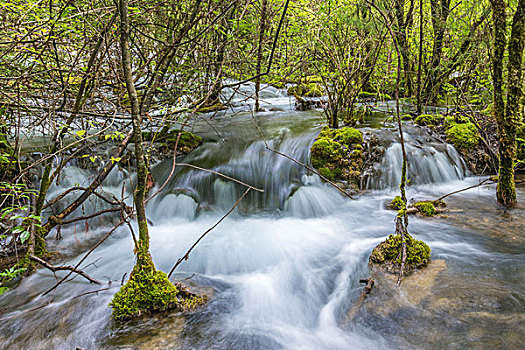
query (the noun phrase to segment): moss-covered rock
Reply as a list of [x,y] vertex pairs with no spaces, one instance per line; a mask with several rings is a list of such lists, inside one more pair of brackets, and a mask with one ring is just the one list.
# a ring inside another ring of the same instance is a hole
[[442,116],[440,115],[422,114],[415,118],[414,122],[419,125],[428,126],[434,126],[440,123]]
[[413,206],[418,209],[419,213],[425,216],[429,216],[430,217],[436,215],[437,211],[435,206],[433,202],[429,201],[422,201],[415,203]]
[[347,181],[353,184],[354,189],[357,189],[363,164],[363,135],[360,130],[348,127],[332,130],[326,126],[319,134],[311,148],[311,155],[312,165],[318,170],[321,175],[330,180],[342,180]]
[[454,145],[457,149],[462,150],[467,150],[475,146],[479,143],[480,137],[476,126],[465,117],[461,116],[454,116],[456,117],[449,116],[451,117],[446,117],[444,122],[445,132],[448,141]]
[[[374,248],[370,257],[370,262],[384,266],[391,272],[401,267],[402,259],[402,239],[400,235],[391,234],[386,240],[382,242]],[[429,262],[431,249],[427,244],[420,240],[414,238],[409,234],[405,234],[405,241],[407,249],[406,252],[405,271],[409,271],[424,266]]]
[[390,95],[383,93],[372,92],[364,91],[360,91],[358,94],[358,98],[362,100],[379,101],[383,101],[392,100],[392,98]]
[[186,310],[190,310],[206,302],[206,297],[193,294],[185,290],[181,290],[171,283],[164,272],[156,270],[150,258],[139,257],[140,261],[138,261],[133,270],[128,281],[114,296],[110,304],[113,311],[113,317],[117,320],[124,320],[142,315],[173,309]]
[[177,147],[177,152],[180,154],[186,154],[188,153],[202,144],[202,137],[186,131],[182,131],[175,129],[170,130],[170,127],[165,127],[158,132],[143,132],[143,137],[144,141],[157,143],[162,153],[168,154],[172,154],[178,136],[180,131],[181,135]]
[[323,89],[319,83],[311,82],[313,83],[303,83],[289,87],[287,91],[288,95],[292,96],[307,97],[319,97],[323,96]]
[[227,109],[227,108],[224,104],[220,102],[217,102],[210,105],[200,107],[197,111],[197,112],[202,113],[216,112],[219,111]]
[[414,119],[414,117],[413,116],[409,114],[404,114],[406,115],[402,115],[401,118],[404,121],[409,121]]

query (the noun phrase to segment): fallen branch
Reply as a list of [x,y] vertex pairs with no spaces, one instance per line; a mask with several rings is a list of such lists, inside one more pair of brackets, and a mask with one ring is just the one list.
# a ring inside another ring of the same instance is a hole
[[364,283],[366,284],[361,292],[361,293],[358,299],[348,313],[346,319],[344,323],[347,324],[352,321],[360,307],[366,298],[368,294],[370,294],[371,291],[376,281],[372,278],[368,278],[366,279],[361,279],[360,278],[359,283]]
[[264,192],[264,190],[252,186],[234,178],[230,177],[226,175],[212,170],[199,167],[191,164],[183,163],[178,163],[177,165],[181,166],[185,166],[189,167],[214,174],[222,177],[240,184],[246,187],[248,187],[248,189],[253,190],[260,192]]
[[60,266],[54,266],[50,264],[44,260],[37,257],[33,255],[30,255],[29,258],[34,261],[45,267],[53,272],[60,271],[70,271],[78,274],[90,281],[92,283],[98,284],[102,284],[103,283],[99,281],[88,275],[88,274],[81,270],[72,266],[66,266],[68,265]]
[[[123,219],[111,230],[95,245],[91,248],[77,264],[74,269],[78,269],[78,268],[92,252],[102,244],[109,236],[115,232],[117,228],[121,226],[131,215],[132,214],[128,214],[128,216],[124,219]],[[52,287],[42,294],[42,296],[44,296],[48,294],[55,289],[67,279],[73,272],[74,271],[70,271],[68,274],[59,281]]]
[[475,188],[481,186],[489,181],[495,182],[493,178],[491,177],[489,177],[478,184],[467,187],[444,195],[433,201],[434,203],[440,201],[449,196]]

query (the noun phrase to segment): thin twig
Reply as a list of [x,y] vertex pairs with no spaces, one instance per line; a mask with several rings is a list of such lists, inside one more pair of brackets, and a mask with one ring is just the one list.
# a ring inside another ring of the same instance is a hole
[[168,278],[170,278],[174,271],[179,265],[183,260],[187,260],[188,259],[191,252],[197,245],[205,236],[222,222],[237,206],[248,193],[248,192],[253,188],[249,187],[247,189],[228,212],[218,221],[211,227],[200,236],[199,238],[191,247],[186,253],[183,257],[179,258],[176,263],[170,271],[168,275]]
[[103,283],[90,276],[87,273],[72,266],[54,266],[43,260],[33,255],[30,255],[29,258],[34,261],[45,267],[53,272],[59,271],[63,271],[65,270],[70,271],[70,274],[74,272],[75,273],[79,275],[80,275],[88,280],[92,283],[98,284],[102,284]]

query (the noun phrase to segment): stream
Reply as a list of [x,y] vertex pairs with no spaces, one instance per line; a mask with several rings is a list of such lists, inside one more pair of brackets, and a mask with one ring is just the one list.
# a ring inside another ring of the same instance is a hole
[[[232,214],[205,237],[172,277],[173,281],[182,280],[195,290],[209,295],[208,305],[190,314],[170,312],[122,323],[113,322],[109,302],[134,264],[133,243],[128,227],[122,226],[81,265],[86,272],[102,281],[112,280],[111,285],[94,286],[77,277],[46,296],[41,295],[57,281],[51,272],[42,268],[0,298],[0,349],[245,349],[525,349],[525,207],[507,211],[496,205],[494,185],[481,186],[447,198],[449,211],[446,218],[410,217],[409,231],[432,248],[429,268],[414,273],[397,289],[389,276],[379,275],[372,293],[350,318],[349,314],[363,289],[358,279],[369,277],[368,257],[373,247],[394,231],[394,213],[385,206],[397,194],[401,168],[400,151],[395,124],[387,121],[380,131],[375,126],[385,120],[385,115],[362,127],[363,133],[374,133],[385,146],[384,158],[362,186],[367,190],[352,201],[291,160],[267,150],[254,124],[258,125],[271,147],[308,164],[309,147],[324,124],[323,111],[295,112],[292,100],[281,90],[267,88],[261,95],[267,111],[253,115],[239,107],[217,114],[212,120],[214,128],[203,122],[196,122],[195,130],[206,142],[179,161],[215,170],[264,190],[264,194],[251,191]],[[168,272],[196,239],[223,216],[246,190],[243,186],[206,172],[180,166],[159,195],[148,203],[152,255],[157,268]],[[410,184],[406,193],[409,199],[431,199],[477,183],[483,179],[470,176],[454,147],[437,141],[416,125],[406,124]],[[62,252],[55,264],[74,265],[112,226],[116,219],[106,218],[62,229],[62,241],[50,236],[49,249]],[[75,183],[86,185],[94,173],[71,165],[50,191],[51,198]],[[102,190],[120,196],[122,185],[129,194],[130,180],[126,170],[116,170],[105,182]],[[152,170],[158,188],[171,173],[171,160],[156,163]],[[82,209],[87,212],[102,208],[101,201],[91,200]],[[525,186],[519,185],[518,202],[525,203]],[[105,287],[107,291],[85,294]]]

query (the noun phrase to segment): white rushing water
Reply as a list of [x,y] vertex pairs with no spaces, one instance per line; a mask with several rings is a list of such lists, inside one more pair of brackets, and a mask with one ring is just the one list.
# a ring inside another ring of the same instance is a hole
[[[372,248],[392,232],[395,213],[385,208],[385,203],[394,196],[400,166],[396,142],[388,148],[381,168],[383,172],[371,183],[386,190],[362,196],[356,200],[346,198],[295,163],[268,151],[252,130],[252,140],[246,132],[250,119],[225,135],[226,143],[209,142],[185,158],[187,162],[209,167],[265,190],[264,194],[250,193],[237,211],[211,232],[179,267],[175,279],[191,278],[188,283],[213,289],[209,304],[187,317],[182,324],[165,315],[164,322],[143,320],[117,326],[111,319],[108,304],[125,274],[129,274],[134,262],[132,239],[126,227],[120,227],[82,266],[87,272],[100,279],[113,281],[110,289],[96,294],[80,295],[101,288],[89,285],[77,277],[46,297],[40,295],[56,281],[49,271],[41,269],[0,299],[0,348],[7,349],[135,349],[171,348],[184,349],[351,349],[428,348],[459,344],[449,338],[448,322],[429,318],[428,313],[416,305],[402,311],[402,322],[391,315],[380,318],[370,314],[349,321],[347,314],[360,294],[359,278],[369,277],[367,262]],[[211,174],[181,167],[163,192],[148,204],[147,213],[153,224],[150,228],[152,256],[159,270],[168,271],[202,233],[214,224],[242,194],[244,187]],[[433,249],[433,259],[445,259],[458,267],[451,278],[461,277],[464,269],[473,261],[482,269],[487,259],[511,259],[505,251],[494,255],[486,243],[472,240],[472,232],[443,222],[412,219],[412,227]],[[429,196],[463,187],[476,181],[472,179],[463,180],[465,171],[457,152],[446,145],[434,145],[427,155],[411,145],[409,136],[409,153],[414,167],[409,172],[414,181],[426,185],[409,188],[408,196]],[[308,148],[316,135],[318,116],[307,115],[308,125],[304,128],[301,114],[286,111],[259,118],[272,147],[308,163]],[[87,249],[109,230],[108,221],[92,222],[88,232],[83,225],[63,229],[64,241],[50,241],[51,249],[68,251],[74,258],[65,260],[64,264],[76,264]],[[439,346],[429,340],[423,344],[412,344],[409,335],[426,331],[430,324],[437,328],[438,336],[448,339]],[[63,187],[88,181],[90,174],[71,166],[65,173]],[[119,196],[126,172],[115,172],[105,184],[104,190]],[[492,189],[474,189],[461,194],[466,201],[490,198]],[[158,184],[162,184],[172,165],[168,162],[152,168]],[[157,347],[140,341],[138,334],[157,341]],[[84,210],[94,210],[103,204],[92,202]],[[299,126],[295,132],[283,125]],[[274,96],[275,100],[283,105],[282,96]],[[52,190],[54,196],[60,192],[59,186]],[[464,337],[460,328],[458,338]]]

